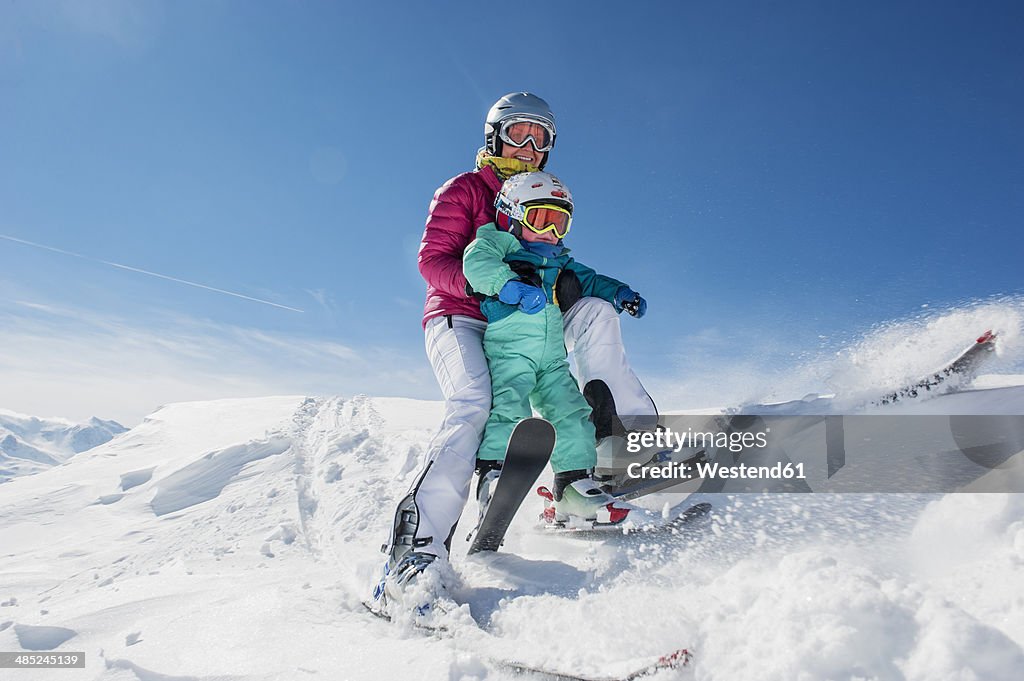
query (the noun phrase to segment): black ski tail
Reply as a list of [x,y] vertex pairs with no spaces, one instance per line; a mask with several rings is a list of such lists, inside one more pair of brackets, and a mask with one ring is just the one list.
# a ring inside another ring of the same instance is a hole
[[468,552],[470,555],[482,551],[495,551],[500,547],[508,527],[527,494],[547,464],[555,444],[555,429],[548,421],[537,418],[528,418],[517,424],[510,438],[495,490],[477,529],[475,538]]
[[995,350],[997,336],[989,329],[960,355],[949,364],[935,372],[913,383],[886,394],[873,403],[877,405],[887,405],[915,398],[943,387],[948,392],[956,391],[958,385],[962,385],[973,379],[979,369],[993,354]]

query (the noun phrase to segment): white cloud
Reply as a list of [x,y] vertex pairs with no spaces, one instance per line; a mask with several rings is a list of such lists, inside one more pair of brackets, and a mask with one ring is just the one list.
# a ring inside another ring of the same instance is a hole
[[0,306],[0,407],[31,414],[83,419],[93,415],[132,425],[162,404],[180,401],[286,394],[350,394],[359,392],[377,395],[438,398],[436,384],[422,355],[406,356],[394,349],[377,346],[363,349],[328,340],[303,337],[205,321],[179,315],[158,317],[144,322],[30,301],[22,301]]

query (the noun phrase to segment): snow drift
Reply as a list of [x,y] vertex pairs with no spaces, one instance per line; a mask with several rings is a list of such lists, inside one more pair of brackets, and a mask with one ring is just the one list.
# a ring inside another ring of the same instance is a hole
[[[440,414],[440,403],[358,396],[331,399],[288,397],[181,404],[164,407],[128,433],[34,476],[16,478],[0,489],[0,650],[78,650],[87,653],[86,672],[19,670],[18,679],[85,678],[96,681],[174,679],[501,679],[515,676],[494,661],[507,659],[590,676],[615,677],[681,646],[695,653],[689,668],[661,672],[657,678],[734,679],[1018,679],[1024,664],[1024,510],[1020,495],[711,495],[713,519],[690,533],[655,538],[639,534],[588,538],[544,534],[535,528],[540,501],[529,498],[499,554],[466,558],[466,536],[476,516],[471,503],[455,536],[456,597],[468,606],[467,627],[442,640],[371,617],[362,608],[378,575],[395,502],[406,491]],[[931,400],[929,409],[942,414],[945,400],[986,394],[980,391]],[[653,508],[679,501],[670,494],[645,500]]]

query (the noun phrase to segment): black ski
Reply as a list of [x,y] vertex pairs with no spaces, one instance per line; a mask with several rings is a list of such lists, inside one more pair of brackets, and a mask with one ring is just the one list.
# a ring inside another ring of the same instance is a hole
[[914,383],[886,394],[874,403],[884,405],[918,397],[921,393],[929,392],[950,380],[955,378],[961,384],[965,383],[973,378],[982,364],[991,357],[995,349],[996,335],[990,330],[984,333],[968,348],[961,355],[944,367]]
[[500,547],[508,527],[524,499],[547,464],[555,444],[555,430],[548,421],[537,418],[528,418],[517,424],[510,437],[501,473],[485,513],[477,529],[473,543],[468,551],[469,555],[482,551],[495,551]]

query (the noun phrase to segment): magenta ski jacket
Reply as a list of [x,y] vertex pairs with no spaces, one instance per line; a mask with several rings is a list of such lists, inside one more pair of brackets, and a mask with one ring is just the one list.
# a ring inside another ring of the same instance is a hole
[[484,168],[460,174],[449,180],[436,191],[430,206],[418,257],[419,270],[427,283],[423,322],[440,315],[464,315],[484,320],[478,301],[467,294],[466,280],[463,271],[463,255],[466,248],[475,237],[477,228],[495,220],[494,200],[503,183],[491,166]]

